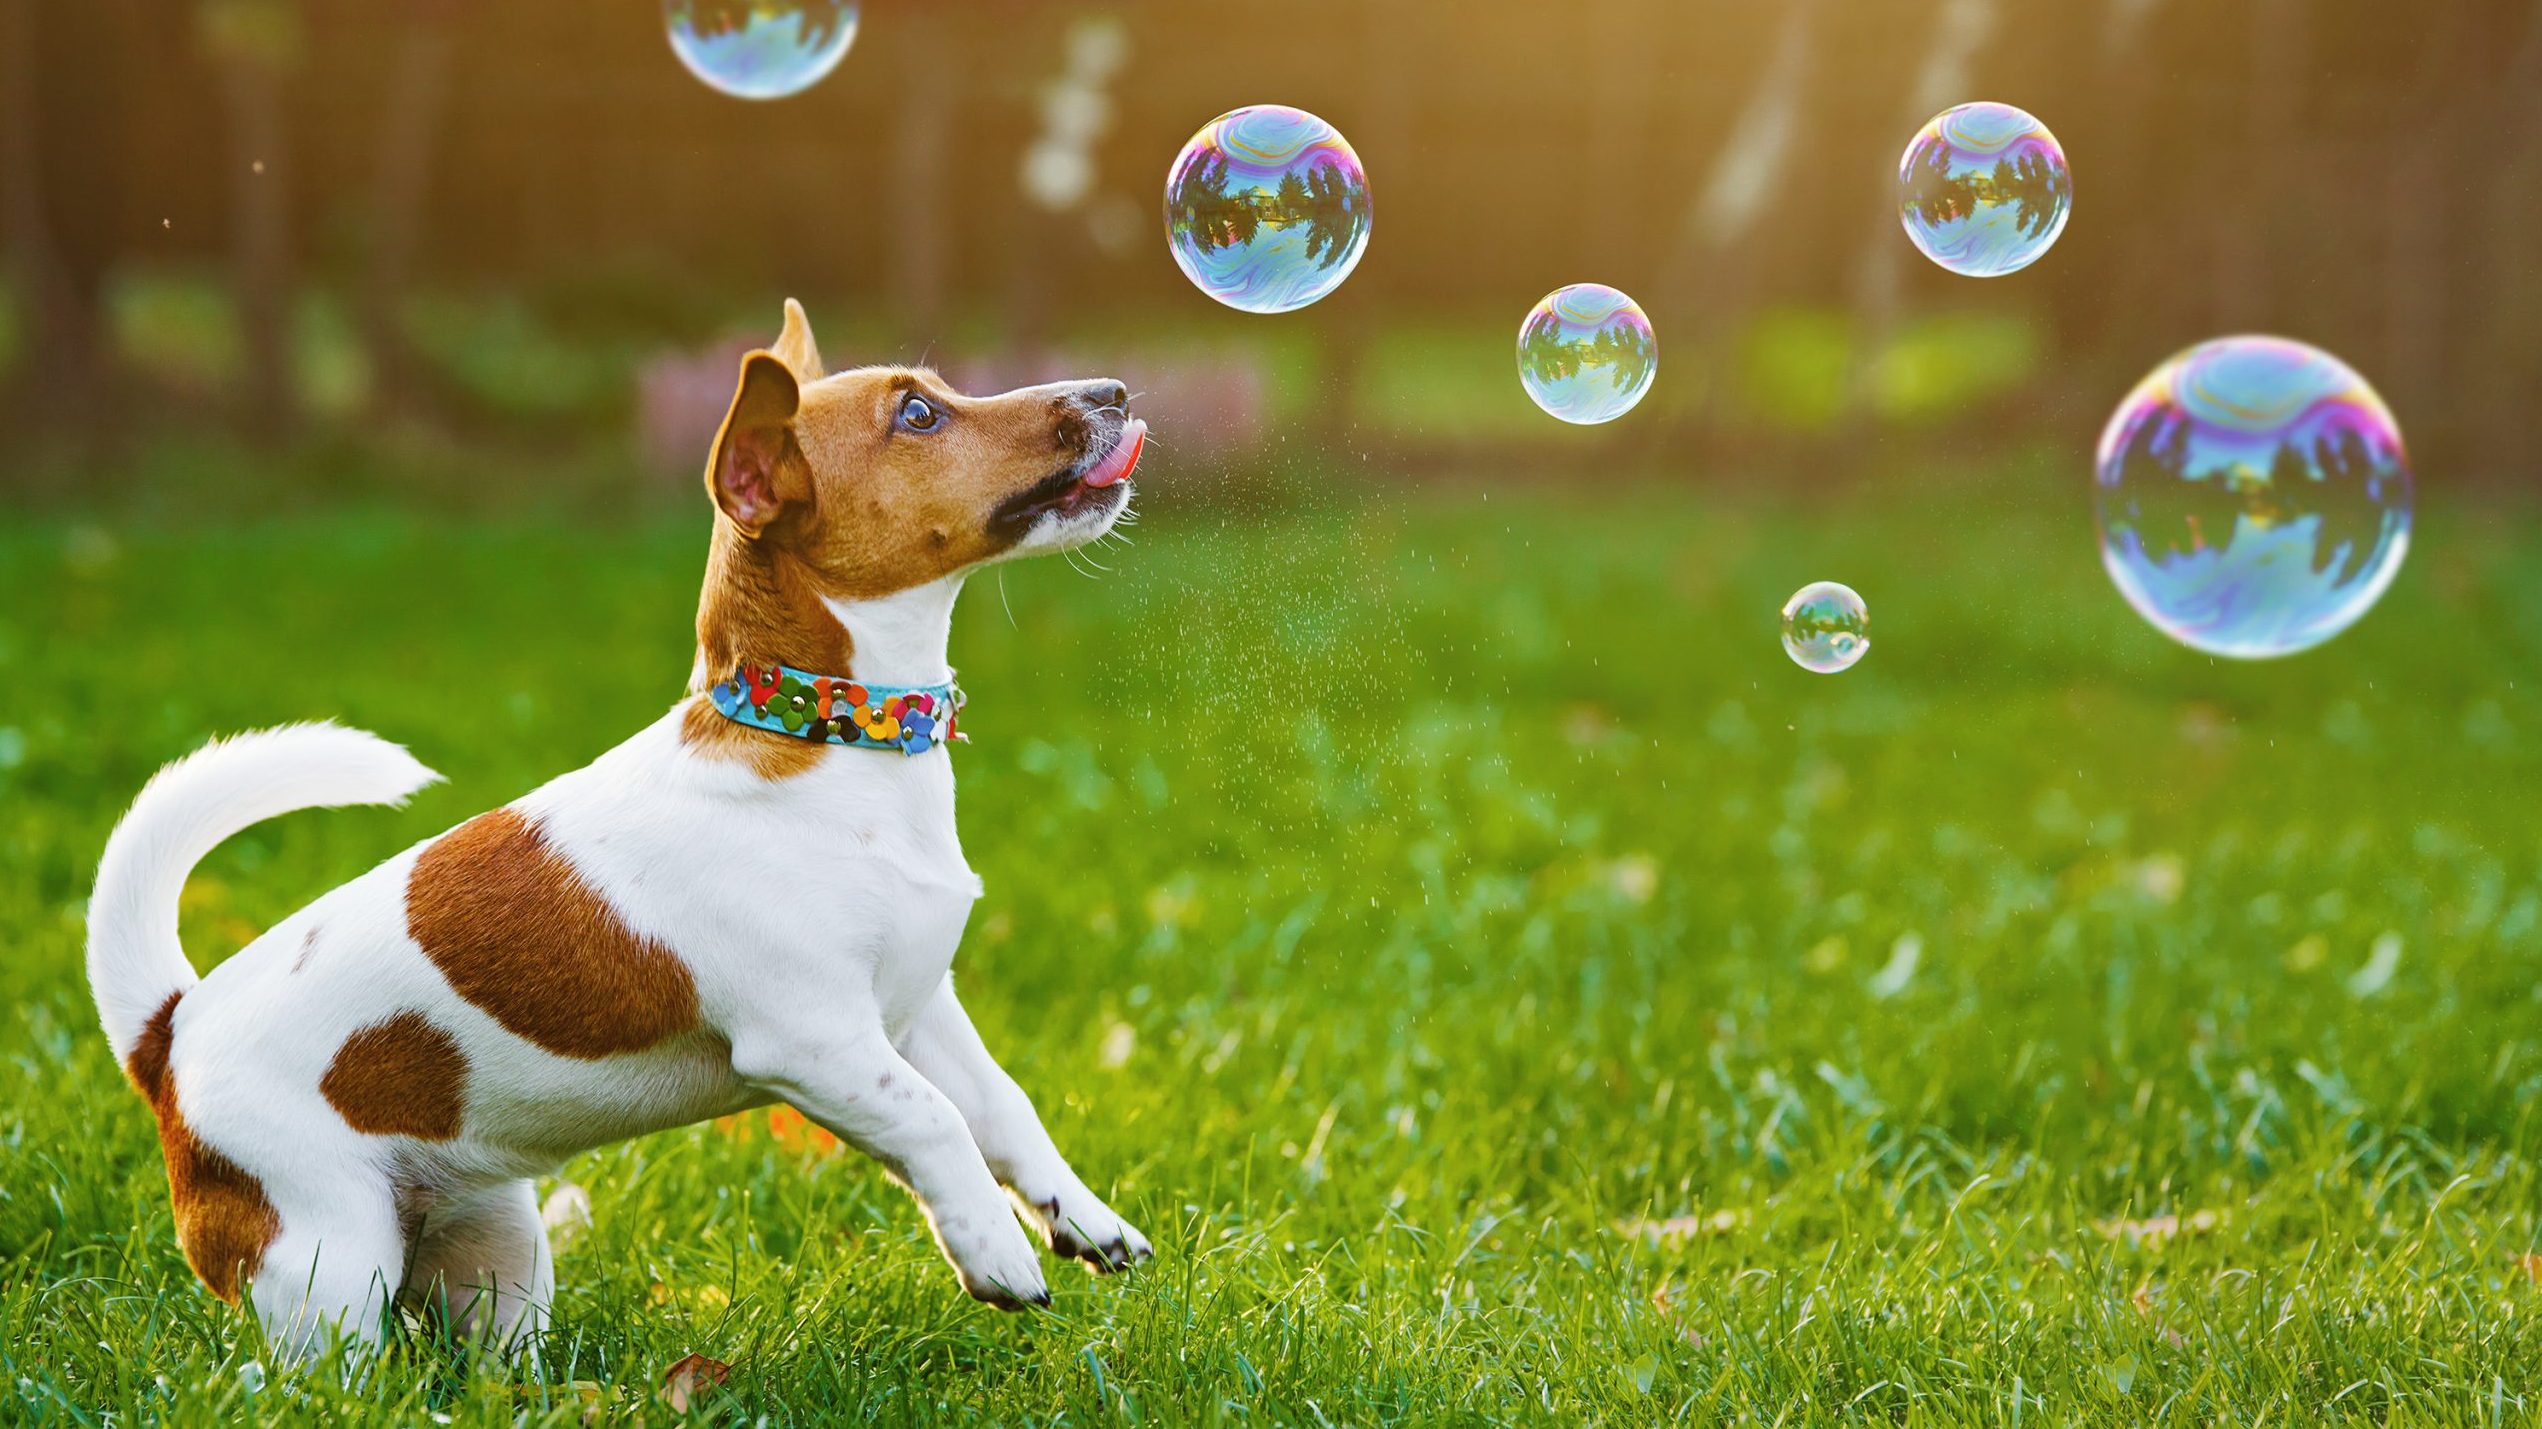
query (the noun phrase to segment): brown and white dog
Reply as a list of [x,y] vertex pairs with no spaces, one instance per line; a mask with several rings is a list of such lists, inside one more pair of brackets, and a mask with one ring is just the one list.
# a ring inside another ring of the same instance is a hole
[[197,1274],[225,1300],[252,1286],[255,1310],[284,1352],[303,1355],[336,1333],[374,1340],[396,1295],[409,1291],[461,1332],[516,1346],[543,1327],[553,1286],[550,1253],[531,1179],[585,1148],[781,1100],[877,1159],[915,1195],[969,1294],[1004,1308],[1049,1303],[1043,1268],[1014,1206],[1060,1251],[1108,1271],[1147,1257],[1150,1244],[1069,1168],[1022,1092],[985,1049],[955,996],[948,967],[980,886],[956,838],[952,761],[942,745],[914,755],[798,739],[726,719],[705,693],[751,661],[900,687],[947,683],[950,616],[966,573],[983,563],[1088,543],[1122,518],[1144,432],[1116,381],[1064,383],[969,399],[921,369],[865,368],[826,376],[801,308],[789,300],[779,342],[748,356],[706,473],[716,512],[687,698],[595,762],[398,856],[314,901],[199,980],[178,943],[178,895],[192,865],[239,828],[299,808],[399,801],[438,777],[394,744],[329,724],[289,726],[216,743],[158,773],[107,842],[90,911],[89,974],[106,1035],[158,1118],[180,1242]]

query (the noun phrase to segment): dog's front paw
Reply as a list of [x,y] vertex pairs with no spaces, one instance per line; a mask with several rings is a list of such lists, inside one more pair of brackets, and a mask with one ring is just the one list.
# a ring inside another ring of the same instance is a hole
[[1009,1311],[1050,1306],[1051,1298],[1038,1252],[1011,1215],[999,1214],[993,1224],[984,1227],[951,1220],[938,1226],[939,1239],[967,1294],[996,1308]]
[[1099,1273],[1111,1273],[1149,1259],[1153,1250],[1147,1238],[1082,1185],[1040,1197],[1021,1195],[1055,1252],[1083,1262]]

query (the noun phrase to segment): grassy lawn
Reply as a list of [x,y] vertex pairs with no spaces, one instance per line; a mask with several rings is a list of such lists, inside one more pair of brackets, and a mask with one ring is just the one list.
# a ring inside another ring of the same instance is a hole
[[[679,688],[703,540],[700,520],[473,528],[374,517],[158,534],[56,524],[0,535],[0,1412],[14,1422],[341,1420],[357,1404],[469,1424],[675,1417],[651,1396],[666,1366],[695,1350],[734,1367],[708,1412],[780,1422],[1806,1422],[2496,1422],[2542,1412],[2542,537],[2527,513],[2436,511],[2384,608],[2329,648],[2268,666],[2224,666],[2166,644],[2125,609],[2095,563],[2083,478],[2068,454],[1974,482],[1894,471],[1871,490],[1768,497],[1622,488],[1364,498],[1285,515],[1178,518],[1168,496],[1099,581],[1053,561],[975,580],[955,644],[975,704],[961,761],[964,831],[989,891],[960,959],[966,1003],[1079,1168],[1156,1239],[1158,1259],[1124,1281],[1061,1273],[1049,1314],[1004,1317],[963,1299],[905,1199],[872,1168],[760,1117],[655,1136],[569,1163],[596,1220],[561,1252],[556,1334],[538,1377],[409,1343],[365,1379],[267,1377],[252,1329],[197,1288],[176,1252],[150,1119],[108,1058],[80,981],[81,904],[105,830],[151,769],[217,731],[331,714],[405,742],[451,778],[408,811],[301,814],[216,853],[188,889],[188,945],[199,965],[391,851],[584,761],[652,717]],[[1849,581],[1870,601],[1876,648],[1843,677],[1804,674],[1775,643],[1779,602],[1818,577]]]

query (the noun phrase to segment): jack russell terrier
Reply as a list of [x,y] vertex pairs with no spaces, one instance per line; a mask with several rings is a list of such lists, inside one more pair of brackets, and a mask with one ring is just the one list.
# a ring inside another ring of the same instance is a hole
[[1043,1268],[1015,1208],[1059,1251],[1108,1272],[1149,1256],[1149,1242],[1081,1181],[965,1017],[948,970],[980,885],[956,837],[951,753],[963,700],[947,658],[951,613],[967,573],[985,563],[1087,544],[1122,519],[1145,436],[1119,382],[1087,380],[965,398],[922,369],[868,368],[825,375],[804,311],[789,299],[781,338],[746,357],[705,476],[716,510],[687,697],[595,762],[402,854],[323,896],[199,979],[178,943],[178,894],[193,864],[238,829],[296,809],[400,801],[438,777],[395,744],[331,724],[292,725],[214,743],[154,776],[106,844],[90,909],[87,968],[106,1035],[160,1125],[179,1243],[212,1293],[234,1302],[243,1288],[282,1352],[303,1357],[337,1334],[376,1342],[402,1292],[460,1333],[518,1347],[545,1326],[552,1262],[532,1180],[581,1150],[781,1100],[882,1163],[916,1198],[967,1292],[1002,1309],[1049,1303]]

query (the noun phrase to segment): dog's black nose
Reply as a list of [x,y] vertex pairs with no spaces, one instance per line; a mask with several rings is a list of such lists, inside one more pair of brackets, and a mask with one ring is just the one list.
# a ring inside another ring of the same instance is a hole
[[1130,394],[1124,384],[1116,380],[1099,380],[1085,384],[1080,393],[1080,399],[1086,411],[1090,412],[1110,409],[1126,413]]

